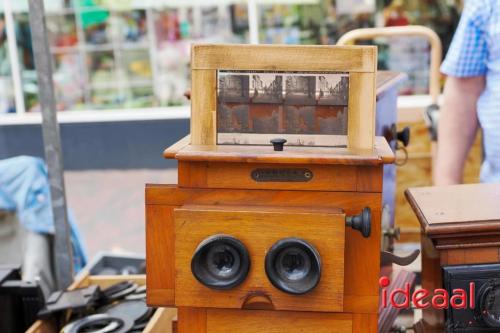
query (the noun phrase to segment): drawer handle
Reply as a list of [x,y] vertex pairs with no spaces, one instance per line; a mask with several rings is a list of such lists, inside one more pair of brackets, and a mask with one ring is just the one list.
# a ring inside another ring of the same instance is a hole
[[360,231],[364,238],[368,238],[371,233],[371,208],[365,207],[360,214],[351,216],[346,216],[345,221],[347,226],[359,231]]

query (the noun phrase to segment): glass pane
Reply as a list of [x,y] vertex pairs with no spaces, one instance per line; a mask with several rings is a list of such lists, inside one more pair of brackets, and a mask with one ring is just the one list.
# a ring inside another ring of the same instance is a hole
[[123,97],[119,90],[110,88],[92,88],[90,93],[91,99],[92,107],[96,109],[114,109],[122,107],[123,103]]
[[151,69],[150,58],[148,49],[139,49],[135,50],[124,50],[121,52],[122,62],[124,67],[126,78],[130,81],[143,81],[145,80],[150,81],[152,76]]
[[11,70],[9,58],[7,38],[5,28],[5,21],[4,16],[0,14],[0,114],[5,113],[15,112],[14,93],[12,80],[11,75]]
[[278,135],[287,139],[289,145],[318,145],[335,146],[344,145],[347,131],[349,75],[345,73],[326,72],[322,73],[294,72],[234,71],[218,71],[217,100],[217,131],[219,144],[268,144],[270,140]]
[[154,12],[154,22],[156,38],[156,48],[155,80],[155,94],[159,105],[164,106],[187,104],[188,102],[184,96],[184,92],[189,89],[189,77],[190,73],[189,66],[190,42],[191,42],[190,35],[192,23],[192,17],[188,11],[179,9],[167,9]]
[[167,44],[191,37],[190,36],[190,28],[192,25],[192,16],[185,12],[172,8],[167,8],[163,10],[154,12],[154,22],[157,46],[159,48],[165,47]]
[[85,82],[83,72],[83,62],[81,56],[75,52],[71,52],[69,53],[58,53],[54,55],[54,71],[53,75],[56,92],[56,100],[58,110],[67,110],[80,109],[84,107],[84,100]]
[[50,46],[54,48],[68,47],[72,47],[77,45],[78,41],[76,29],[75,14],[59,15],[54,14],[54,15],[46,15],[46,21],[48,32],[48,37]]
[[108,10],[97,7],[81,9],[80,14],[79,12],[82,27],[85,37],[85,41],[89,44],[93,45],[97,45],[106,44],[111,42],[110,29],[109,24],[110,14]]
[[128,97],[125,102],[125,107],[132,108],[139,108],[150,107],[155,105],[153,86],[145,86],[143,87],[137,87],[130,89],[130,93]]
[[136,43],[147,42],[147,31],[146,14],[145,10],[133,10],[129,11],[121,12],[117,15],[117,20],[116,20],[118,28],[120,40],[121,42],[130,43]]
[[98,87],[108,87],[116,85],[117,78],[116,77],[115,60],[114,55],[112,51],[101,51],[97,52],[93,52],[88,54],[87,59],[87,65],[90,75],[90,83],[93,88]]

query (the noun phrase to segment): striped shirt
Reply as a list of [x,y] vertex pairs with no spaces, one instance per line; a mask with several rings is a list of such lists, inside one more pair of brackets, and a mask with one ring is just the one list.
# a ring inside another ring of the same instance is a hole
[[486,87],[479,99],[477,106],[479,121],[483,130],[485,160],[482,165],[480,178],[482,182],[500,182],[500,0],[466,0],[464,10],[458,27],[446,58],[441,68],[442,73],[450,76],[461,77],[486,76]]

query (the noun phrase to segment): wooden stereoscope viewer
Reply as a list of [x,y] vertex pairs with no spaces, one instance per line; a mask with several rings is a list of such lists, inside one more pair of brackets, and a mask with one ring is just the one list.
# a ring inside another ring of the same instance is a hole
[[191,134],[165,150],[164,157],[178,160],[178,185],[146,185],[147,297],[149,305],[178,307],[178,329],[180,333],[248,332],[376,332],[379,288],[383,164],[393,162],[394,154],[384,138],[375,136],[375,87],[377,49],[370,46],[356,46],[194,45],[192,49]]

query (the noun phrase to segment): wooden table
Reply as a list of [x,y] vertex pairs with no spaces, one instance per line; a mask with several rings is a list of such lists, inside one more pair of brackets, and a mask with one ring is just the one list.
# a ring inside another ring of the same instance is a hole
[[[450,186],[413,188],[406,190],[406,196],[421,225],[422,235],[422,287],[428,290],[432,290],[443,287],[442,266],[473,264],[488,264],[500,262],[500,184],[471,184]],[[424,310],[423,319],[427,331],[442,332],[444,321],[444,312],[430,308]]]

